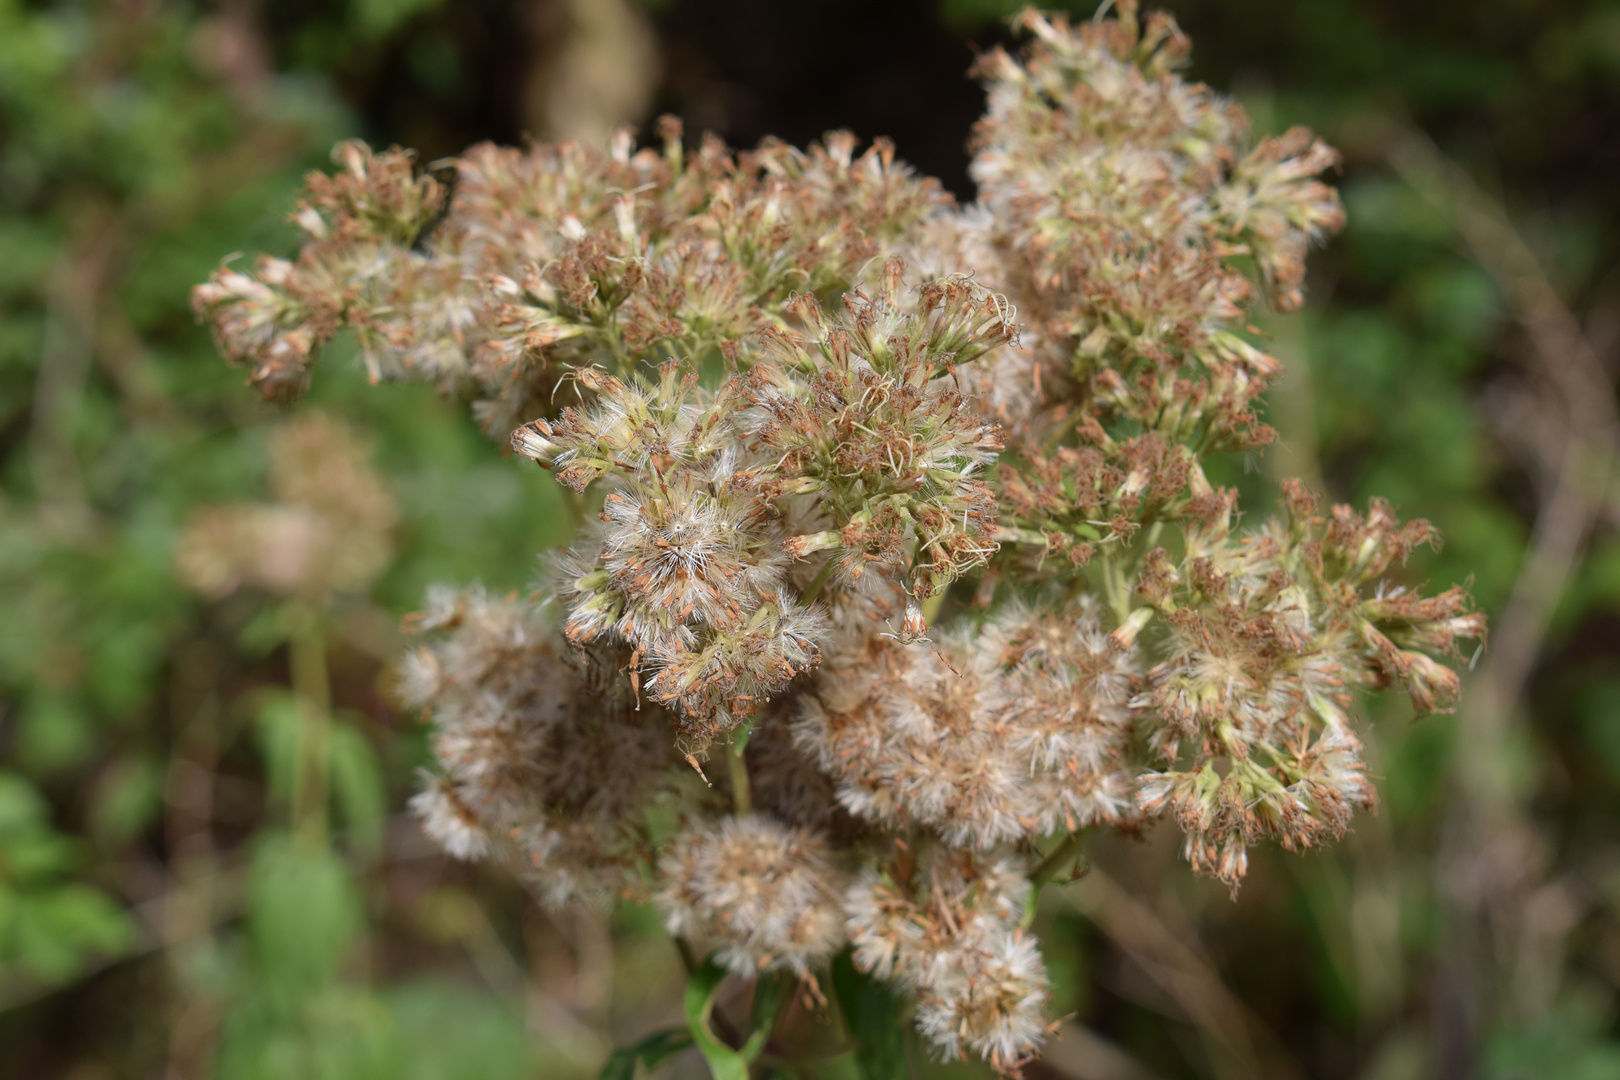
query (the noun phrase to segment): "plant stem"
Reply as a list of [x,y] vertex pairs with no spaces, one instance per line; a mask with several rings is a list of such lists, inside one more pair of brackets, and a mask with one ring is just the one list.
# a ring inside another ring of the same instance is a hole
[[1071,833],[1048,855],[1037,866],[1029,875],[1029,880],[1036,890],[1053,880],[1064,864],[1077,852],[1083,841],[1086,833],[1083,829]]
[[746,734],[739,738],[735,738],[727,747],[727,760],[732,793],[733,813],[740,818],[752,814],[751,793],[744,755],[747,739]]
[[824,565],[801,596],[800,601],[806,608],[817,597],[831,576],[836,561],[833,557],[829,557]]
[[325,844],[330,732],[330,686],[326,658],[326,643],[318,615],[306,608],[292,612],[293,625],[289,648],[292,687],[297,700],[300,720],[299,758],[295,772],[292,811],[293,824],[296,832],[312,845]]
[[701,964],[701,961],[690,943],[683,935],[675,934],[672,938],[688,976],[696,972]]
[[1129,587],[1124,579],[1123,570],[1116,559],[1116,552],[1104,548],[1097,557],[1105,598],[1119,625],[1123,625],[1129,617],[1131,608]]
[[993,539],[1000,543],[1013,543],[1026,544],[1034,546],[1047,546],[1049,542],[1045,534],[1031,529],[1018,528],[1001,526],[997,528],[993,534]]

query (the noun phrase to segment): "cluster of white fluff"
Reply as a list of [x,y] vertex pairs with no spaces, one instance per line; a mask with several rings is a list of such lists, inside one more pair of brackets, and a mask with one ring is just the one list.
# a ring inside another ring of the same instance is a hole
[[918,1002],[917,1025],[945,1058],[961,1057],[970,1049],[1000,1071],[1015,1071],[1032,1056],[1045,1037],[1044,1009],[1050,996],[1050,984],[1038,946],[1022,928],[1033,891],[1021,865],[1008,858],[984,862],[968,854],[932,849],[912,875],[902,882],[872,870],[862,875],[847,895],[848,928],[857,963],[874,974],[916,991]]
[[725,417],[737,404],[725,395],[700,402],[694,383],[666,364],[656,385],[641,385],[586,371],[579,377],[597,391],[597,404],[585,414],[568,411],[555,422],[536,421],[514,434],[516,449],[553,467],[561,481],[579,489],[604,476],[612,483],[590,538],[557,562],[557,595],[569,608],[564,629],[571,642],[624,648],[635,689],[675,711],[688,744],[700,752],[717,736],[734,728],[798,675],[819,663],[825,620],[787,588],[789,562],[778,512],[758,496],[755,469],[743,469],[744,455],[724,435]]
[[717,960],[735,973],[750,976],[762,971],[783,969],[804,976],[830,958],[845,941],[841,900],[846,878],[824,837],[755,815],[698,825],[674,838],[658,861],[661,884],[655,897],[670,932],[692,941],[718,944]]
[[646,809],[677,793],[687,771],[669,741],[666,715],[652,705],[640,709],[619,677],[613,655],[571,650],[543,609],[520,597],[491,597],[480,588],[459,592],[437,589],[416,628],[430,639],[407,656],[399,685],[402,699],[427,711],[434,726],[433,750],[440,772],[413,803],[430,833],[458,858],[479,858],[496,849],[511,857],[551,903],[579,898],[602,900],[636,894],[646,844]]
[[839,801],[853,815],[893,831],[925,826],[952,845],[988,850],[1009,842],[1096,825],[1118,825],[1134,817],[1135,772],[1124,758],[1139,664],[1134,648],[1121,646],[1102,631],[1093,605],[1085,601],[1074,604],[1011,605],[981,626],[966,625],[940,636],[936,649],[903,646],[876,634],[853,638],[829,660],[804,701],[794,740],[835,782]]

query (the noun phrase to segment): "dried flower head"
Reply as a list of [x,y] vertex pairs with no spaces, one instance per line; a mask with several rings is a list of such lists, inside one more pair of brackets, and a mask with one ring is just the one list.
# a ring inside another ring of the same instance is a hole
[[369,464],[367,451],[353,433],[336,421],[314,412],[290,420],[273,431],[269,445],[271,503],[236,503],[201,507],[191,514],[176,547],[176,570],[183,584],[205,595],[222,596],[245,586],[282,596],[323,597],[335,592],[360,592],[369,586],[393,558],[391,534],[399,511],[383,477]]
[[982,627],[960,627],[943,636],[937,650],[909,648],[874,635],[829,662],[806,698],[794,737],[836,783],[839,800],[853,815],[894,830],[926,825],[950,843],[984,849],[1020,839],[1096,825],[1118,825],[1134,817],[1135,773],[1125,761],[1138,663],[1132,649],[1119,646],[1102,631],[1093,605],[1011,605]]
[[717,944],[719,962],[739,974],[752,975],[760,971],[786,969],[803,976],[828,959],[845,941],[840,901],[844,880],[825,841],[815,834],[755,815],[698,826],[672,840],[657,866],[662,882],[655,899],[672,934]]
[[894,873],[866,872],[851,888],[847,899],[848,929],[858,967],[916,990],[918,997],[917,1025],[943,1059],[963,1057],[970,1048],[1000,1071],[1012,1072],[1032,1058],[1046,1036],[1045,1007],[1051,993],[1039,948],[1021,927],[1033,893],[1020,865],[1006,858],[990,862],[935,847],[916,862],[896,862]]
[[477,858],[496,848],[513,859],[549,903],[640,894],[640,868],[649,860],[645,810],[661,800],[681,803],[689,771],[669,743],[666,718],[653,706],[639,710],[618,679],[612,654],[570,649],[541,608],[515,597],[493,597],[476,588],[461,592],[436,590],[416,626],[430,640],[408,655],[399,684],[401,697],[430,714],[434,727],[433,752],[443,778],[432,778],[413,804],[429,830],[453,855]]

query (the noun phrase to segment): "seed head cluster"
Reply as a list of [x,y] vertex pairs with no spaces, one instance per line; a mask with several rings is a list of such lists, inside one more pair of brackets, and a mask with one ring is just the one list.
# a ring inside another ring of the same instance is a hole
[[1135,716],[1129,704],[1141,675],[1134,650],[1118,647],[1102,630],[1090,603],[1035,606],[1013,601],[982,625],[953,627],[942,635],[935,649],[908,647],[881,636],[867,636],[856,651],[835,656],[805,697],[794,735],[798,745],[835,783],[838,802],[853,815],[901,835],[923,827],[951,846],[988,852],[1019,841],[1096,825],[1119,825],[1135,818],[1135,774],[1123,760]]
[[755,815],[698,825],[673,840],[657,864],[662,885],[656,897],[670,932],[696,942],[718,943],[720,963],[744,976],[782,968],[806,977],[832,957],[845,941],[842,901],[846,874],[840,869],[824,836]]
[[184,585],[206,596],[219,597],[244,587],[279,596],[322,602],[334,594],[364,591],[387,566],[393,556],[392,532],[399,510],[384,478],[371,465],[360,439],[338,421],[313,411],[282,424],[271,433],[268,450],[270,501],[205,505],[191,512],[176,546],[176,573]]
[[638,710],[610,652],[570,647],[544,609],[517,597],[493,597],[475,587],[467,591],[435,590],[414,626],[428,641],[407,655],[400,678],[401,698],[426,712],[433,726],[432,746],[439,770],[413,802],[428,832],[457,858],[479,858],[499,852],[554,906],[575,899],[602,901],[641,894],[639,869],[652,854],[647,815],[661,805],[682,806],[682,787],[698,787],[670,743],[668,715],[651,706]]
[[1050,995],[1049,982],[1037,944],[1022,926],[1034,893],[1020,863],[1010,858],[985,862],[969,853],[933,848],[921,863],[902,854],[886,871],[867,870],[847,895],[848,925],[854,957],[858,965],[917,993],[917,1027],[946,1058],[963,1057],[970,1049],[1002,1072],[1015,1072],[1030,1059],[1045,1036],[1044,1010]]
[[1386,503],[1325,508],[1297,481],[1283,485],[1276,520],[1241,528],[1236,494],[1209,481],[1206,462],[1271,441],[1256,400],[1281,368],[1248,325],[1254,305],[1300,306],[1306,250],[1342,225],[1338,196],[1321,178],[1337,155],[1306,130],[1255,140],[1240,107],[1178,74],[1190,47],[1171,19],[1124,3],[1082,25],[1025,11],[1026,50],[981,59],[989,106],[973,137],[977,202],[962,208],[878,143],[861,154],[845,132],[801,152],[774,141],[740,152],[662,120],[657,144],[478,146],[445,168],[419,173],[407,152],[339,146],[337,175],[313,177],[294,218],[306,235],[298,257],[221,270],[194,297],[224,351],[270,397],[300,393],[323,344],[347,328],[375,378],[421,379],[467,399],[489,432],[552,473],[586,525],[529,597],[435,591],[401,677],[401,695],[432,719],[437,771],[415,803],[429,832],[456,856],[509,858],[547,901],[649,899],[674,933],[745,979],[780,970],[811,982],[845,948],[859,969],[914,996],[917,1027],[943,1058],[977,1056],[1011,1076],[1040,1051],[1051,987],[1029,921],[1055,852],[1084,830],[1176,823],[1191,867],[1237,888],[1259,843],[1303,850],[1339,836],[1376,800],[1354,726],[1358,694],[1399,684],[1421,715],[1456,702],[1459,643],[1486,631],[1463,588],[1428,595],[1402,575],[1412,549],[1439,539],[1427,522],[1400,523]]

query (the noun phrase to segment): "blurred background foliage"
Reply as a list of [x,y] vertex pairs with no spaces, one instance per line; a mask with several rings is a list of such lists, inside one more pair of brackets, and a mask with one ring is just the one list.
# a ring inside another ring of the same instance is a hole
[[[962,75],[975,50],[1005,38],[1003,0],[757,3],[746,0],[0,0],[0,1075],[22,1077],[515,1078],[592,1076],[610,1050],[680,1016],[678,959],[649,911],[542,913],[509,880],[442,859],[402,809],[426,753],[417,719],[391,704],[387,668],[400,647],[399,621],[434,580],[524,588],[538,550],[567,537],[567,513],[548,477],[504,458],[455,405],[418,386],[369,388],[355,365],[331,362],[304,409],[341,417],[360,435],[400,506],[393,561],[368,594],[334,598],[314,616],[270,594],[192,595],[176,579],[173,545],[196,507],[266,498],[269,434],[285,419],[250,393],[191,320],[186,295],[226,251],[289,250],[295,189],[339,137],[416,147],[425,163],[485,138],[594,137],[670,110],[743,146],[771,133],[801,144],[836,126],[895,138],[901,155],[970,199],[964,144],[983,98]],[[1257,514],[1280,476],[1301,474],[1336,500],[1381,496],[1440,525],[1450,543],[1407,568],[1412,581],[1469,582],[1496,625],[1456,715],[1413,723],[1400,700],[1371,702],[1369,744],[1385,807],[1326,854],[1262,857],[1236,903],[1180,865],[1173,836],[1094,842],[1091,874],[1045,895],[1040,918],[1065,1031],[1032,1076],[1603,1079],[1620,1073],[1620,551],[1613,390],[1620,340],[1620,6],[1595,0],[1167,0],[1195,42],[1193,75],[1242,99],[1263,131],[1307,122],[1342,149],[1349,229],[1313,262],[1309,309],[1265,325],[1291,369],[1269,406],[1282,443],[1227,470]],[[294,807],[305,769],[328,778],[314,811]],[[323,741],[308,746],[300,709],[326,714]]]

